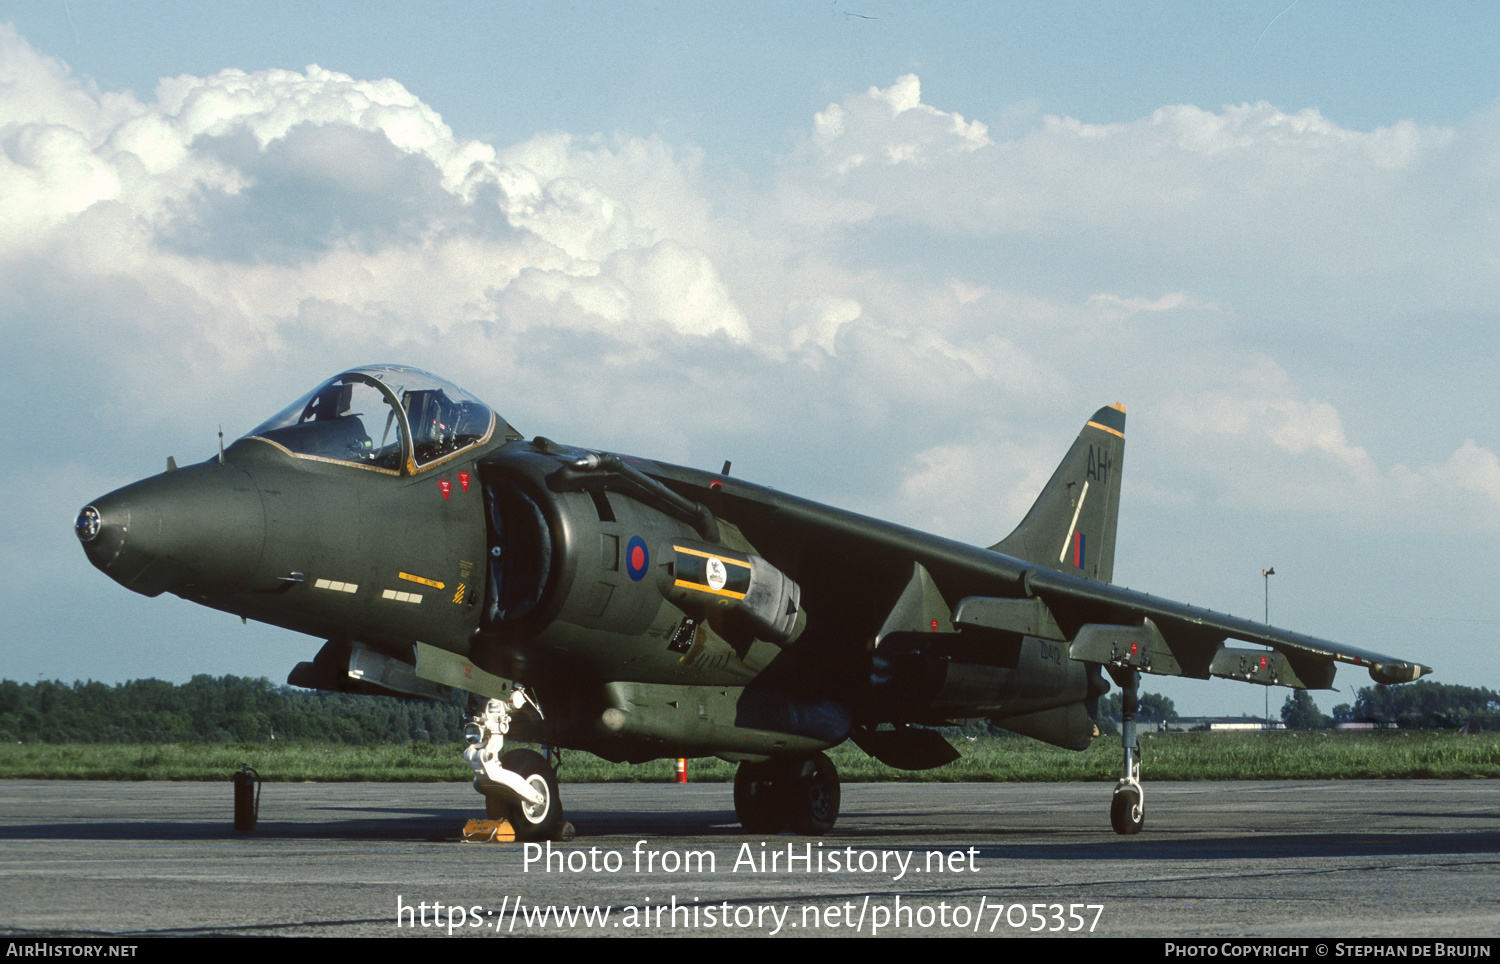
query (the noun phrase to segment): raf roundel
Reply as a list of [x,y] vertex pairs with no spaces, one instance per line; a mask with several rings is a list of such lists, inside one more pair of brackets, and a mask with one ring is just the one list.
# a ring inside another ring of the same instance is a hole
[[633,536],[628,542],[626,554],[627,571],[632,581],[638,582],[645,576],[649,563],[649,553],[643,539],[639,536]]

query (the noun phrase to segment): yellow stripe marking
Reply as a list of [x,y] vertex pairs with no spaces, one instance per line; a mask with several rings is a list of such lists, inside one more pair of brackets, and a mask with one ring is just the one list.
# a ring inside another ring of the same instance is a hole
[[689,582],[679,579],[673,584],[678,588],[684,588],[734,599],[741,600],[745,599],[745,594],[725,589],[716,590],[707,585]]
[[748,569],[752,568],[751,563],[730,558],[714,553],[702,551],[680,546],[674,544],[673,548],[679,552],[704,558],[717,558],[726,564],[730,564],[742,567]]
[[404,572],[398,572],[398,578],[431,587],[440,590],[445,588],[445,582],[429,579]]
[[1123,432],[1117,430],[1093,421],[1088,421],[1087,426],[1099,429],[1123,439],[1124,435]]

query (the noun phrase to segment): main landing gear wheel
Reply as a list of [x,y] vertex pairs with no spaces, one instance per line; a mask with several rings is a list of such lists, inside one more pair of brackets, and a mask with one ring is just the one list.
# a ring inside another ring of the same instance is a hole
[[795,833],[806,836],[821,836],[831,830],[838,816],[841,795],[839,781],[835,765],[824,753],[818,753],[810,757],[791,761],[786,764],[788,772],[784,793],[788,823]]
[[511,823],[518,841],[542,841],[554,839],[562,825],[562,808],[555,772],[545,758],[532,750],[518,749],[505,754],[500,761],[501,767],[517,774],[533,789],[542,795],[542,802],[533,804],[507,794],[485,794],[487,816],[493,820],[505,819]]
[[812,756],[755,763],[741,763],[736,775],[734,794],[736,813],[746,832],[757,834],[774,834],[788,828],[799,835],[816,836],[825,834],[833,827],[838,815],[841,793],[836,767],[824,753],[817,753]]
[[1140,792],[1132,786],[1121,786],[1114,792],[1111,807],[1111,821],[1114,831],[1121,835],[1134,835],[1141,831],[1144,821],[1143,805]]
[[734,788],[734,799],[736,814],[744,830],[753,834],[778,834],[787,825],[782,803],[777,794],[780,760],[757,763],[741,763],[736,773]]

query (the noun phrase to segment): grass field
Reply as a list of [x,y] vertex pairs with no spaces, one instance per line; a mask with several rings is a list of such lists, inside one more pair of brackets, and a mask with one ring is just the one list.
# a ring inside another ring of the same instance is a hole
[[[1404,778],[1455,779],[1500,777],[1500,734],[1457,735],[1450,732],[1410,731],[1373,733],[1281,732],[1234,734],[1164,734],[1143,736],[1144,778],[1152,781]],[[0,779],[224,780],[243,763],[251,764],[265,780],[279,782],[467,782],[471,777],[458,745],[207,744],[155,745],[63,744],[14,744],[0,747]],[[1028,782],[1103,781],[1117,778],[1121,757],[1118,740],[1103,736],[1084,752],[1066,751],[1024,739],[986,738],[959,744],[963,759],[939,769],[912,773],[893,770],[869,758],[850,743],[829,751],[844,781]],[[584,752],[565,752],[559,777],[565,782],[670,782],[674,763],[663,760],[637,765],[612,764]],[[736,766],[714,759],[689,760],[689,778],[695,782],[732,781]]]

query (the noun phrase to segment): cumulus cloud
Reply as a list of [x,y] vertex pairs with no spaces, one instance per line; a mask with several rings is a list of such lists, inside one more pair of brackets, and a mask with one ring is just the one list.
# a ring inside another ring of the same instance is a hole
[[850,97],[841,104],[832,104],[814,117],[812,140],[828,170],[840,175],[867,165],[887,167],[905,165],[921,166],[946,156],[971,152],[992,144],[985,123],[965,120],[961,115],[943,111],[921,102],[920,80],[915,74],[906,74],[887,89],[871,87],[863,95]]
[[[507,304],[500,293],[525,276],[534,296],[586,305],[592,322],[627,331],[658,328],[746,340],[751,333],[709,258],[696,248],[632,217],[628,204],[587,176],[605,161],[546,136],[502,159],[490,145],[455,138],[438,113],[393,80],[360,80],[314,66],[301,73],[280,70],[165,79],[150,102],[128,94],[95,97],[56,62],[39,55],[8,27],[0,35],[0,58],[16,78],[0,99],[0,249],[15,264],[38,255],[59,261],[74,282],[89,288],[126,282],[175,338],[222,344],[250,338],[275,351],[289,328],[319,317],[360,325],[372,347],[443,332]],[[659,149],[615,162],[670,170],[674,162]],[[182,294],[194,302],[189,318],[171,308]],[[341,305],[341,312],[318,312],[319,305]],[[500,324],[530,320],[490,317]]]
[[[1128,251],[1133,269],[1167,278],[1190,277],[1244,303],[1272,304],[1289,285],[1336,313],[1344,287],[1361,284],[1382,292],[1386,304],[1474,308],[1496,283],[1494,220],[1473,212],[1494,210],[1500,200],[1490,170],[1497,159],[1493,111],[1457,127],[1429,127],[1406,121],[1366,132],[1343,127],[1311,108],[1288,112],[1265,102],[1212,109],[1174,104],[1133,120],[1098,125],[1059,115],[1037,115],[1004,140],[993,140],[982,127],[920,102],[916,78],[905,77],[890,87],[850,96],[816,116],[800,165],[789,166],[784,190],[789,217],[829,227],[892,219],[945,235],[1012,240],[1028,261],[1039,242],[1055,255],[1057,276],[1081,280],[1102,261],[1119,262]],[[1419,290],[1404,283],[1415,275],[1433,285]]]
[[859,302],[846,298],[822,297],[796,299],[787,305],[787,318],[790,328],[789,339],[790,347],[795,350],[807,345],[819,348],[828,355],[835,354],[835,343],[838,332],[845,324],[858,318],[862,310]]
[[1344,526],[1407,533],[1476,529],[1500,534],[1500,462],[1493,451],[1466,439],[1442,462],[1411,467],[1401,462],[1382,466],[1366,449],[1349,438],[1342,415],[1333,404],[1306,397],[1281,365],[1261,355],[1239,357],[1227,352],[1218,364],[1204,361],[1191,376],[1181,378],[1152,408],[1163,442],[1182,476],[1193,479],[1201,494],[1229,506],[1249,507],[1259,512],[1298,511],[1311,517],[1339,519]]
[[[46,379],[73,381],[55,416],[135,447],[170,428],[203,440],[227,417],[247,428],[334,368],[376,360],[422,363],[486,396],[521,427],[682,458],[738,456],[809,480],[815,495],[988,543],[1020,517],[1086,415],[1117,399],[1148,425],[1155,467],[1141,474],[1141,492],[1285,507],[1349,520],[1394,508],[1438,525],[1500,524],[1496,459],[1485,439],[1450,443],[1451,458],[1378,460],[1347,428],[1338,404],[1298,380],[1246,331],[1276,324],[1293,297],[1247,303],[1242,278],[1315,277],[1326,298],[1392,304],[1391,267],[1422,242],[1421,279],[1463,277],[1442,296],[1459,304],[1493,281],[1491,219],[1475,214],[1454,229],[1424,204],[1436,176],[1467,178],[1481,211],[1495,210],[1486,174],[1496,117],[1445,130],[1405,123],[1372,132],[1349,131],[1310,109],[1167,106],[1137,120],[1097,125],[1050,115],[1001,140],[981,122],[924,102],[916,75],[842,98],[816,114],[768,184],[706,176],[697,149],[656,138],[552,131],[501,147],[455,137],[438,112],[392,79],[362,80],[322,68],[163,79],[152,98],[97,93],[7,28],[0,28],[0,311],[15,350],[5,372],[12,402]],[[78,354],[108,362],[76,375]]]
[[[114,485],[214,451],[216,428],[243,432],[338,368],[384,360],[425,366],[484,397],[524,432],[713,467],[732,458],[736,474],[983,546],[1017,523],[1089,414],[1117,399],[1130,407],[1122,526],[1156,527],[1148,560],[1206,559],[1199,535],[1225,517],[1405,549],[1413,533],[1500,532],[1500,457],[1483,419],[1425,418],[1419,440],[1382,414],[1489,391],[1448,370],[1449,327],[1489,325],[1496,285],[1500,108],[1445,128],[1405,122],[1361,132],[1301,105],[1171,106],[1108,124],[1022,111],[995,128],[924,100],[915,74],[840,97],[812,116],[786,119],[804,134],[762,180],[662,137],[557,130],[498,145],[461,138],[396,79],[359,79],[325,68],[165,78],[151,95],[102,93],[0,26],[0,376],[0,395],[30,430],[0,473],[0,568],[52,617],[83,580],[97,580],[65,534],[72,510]],[[1389,345],[1396,370],[1428,351],[1441,379],[1344,376],[1351,346]],[[1167,545],[1177,512],[1189,537]]]
[[1441,465],[1424,467],[1412,473],[1403,466],[1397,466],[1392,473],[1399,481],[1406,482],[1414,475],[1422,477],[1414,497],[1426,500],[1436,494],[1444,501],[1446,510],[1471,508],[1476,521],[1492,531],[1500,527],[1500,460],[1493,451],[1479,446],[1472,439],[1468,439]]
[[955,442],[934,446],[917,453],[907,465],[898,498],[899,511],[923,529],[973,544],[990,545],[1002,539],[1024,516],[1055,469],[1062,452],[1057,443],[1067,441],[1062,439],[1025,447],[1009,441]]

